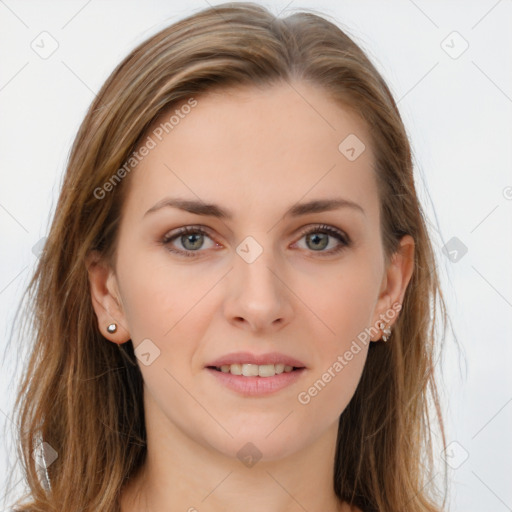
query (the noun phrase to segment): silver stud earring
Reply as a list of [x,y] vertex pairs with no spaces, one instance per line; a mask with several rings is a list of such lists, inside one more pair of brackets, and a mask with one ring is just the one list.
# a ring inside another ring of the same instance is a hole
[[391,332],[390,328],[387,328],[385,323],[383,322],[382,321],[379,325],[379,328],[383,331],[382,340],[382,341],[386,342],[389,338],[391,334]]
[[109,325],[108,324],[107,331],[110,333],[115,333],[117,330],[117,324],[113,323]]

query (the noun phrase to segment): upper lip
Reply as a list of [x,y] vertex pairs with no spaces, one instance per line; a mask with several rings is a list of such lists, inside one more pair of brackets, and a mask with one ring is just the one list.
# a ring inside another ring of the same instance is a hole
[[303,368],[306,366],[300,360],[282,353],[274,352],[259,354],[253,354],[249,352],[236,352],[227,354],[209,363],[205,366],[212,366],[219,367],[223,365],[238,364],[253,364],[257,365],[272,364],[278,364],[280,363],[289,366]]

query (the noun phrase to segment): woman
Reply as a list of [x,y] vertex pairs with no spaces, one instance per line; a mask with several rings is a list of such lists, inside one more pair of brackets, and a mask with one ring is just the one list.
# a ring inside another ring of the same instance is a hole
[[37,336],[17,401],[21,455],[31,493],[16,505],[18,511],[195,511],[242,510],[441,511],[432,483],[433,460],[428,406],[431,400],[444,438],[434,376],[436,310],[446,314],[424,216],[415,191],[409,141],[389,88],[359,47],[333,23],[309,12],[278,19],[252,2],[212,7],[168,27],[141,44],[113,72],[93,102],[75,140],[50,233],[31,285]]

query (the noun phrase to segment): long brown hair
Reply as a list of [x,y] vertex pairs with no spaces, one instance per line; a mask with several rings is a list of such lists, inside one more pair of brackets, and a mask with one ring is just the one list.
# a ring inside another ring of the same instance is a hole
[[[124,166],[156,119],[170,108],[213,88],[227,89],[232,86],[263,86],[300,79],[323,89],[334,101],[353,110],[365,120],[370,130],[380,202],[382,242],[387,263],[405,233],[415,240],[414,271],[389,343],[371,343],[362,377],[352,400],[340,416],[333,487],[338,497],[368,512],[432,512],[441,510],[439,488],[430,481],[435,476],[431,424],[432,411],[437,419],[443,448],[445,440],[434,371],[439,345],[436,327],[439,318],[446,324],[446,308],[439,284],[434,252],[414,184],[411,152],[408,137],[390,90],[361,48],[338,25],[319,15],[305,11],[280,19],[254,3],[236,3],[207,8],[164,29],[133,50],[114,70],[90,106],[73,145],[56,210],[38,266],[26,291],[34,340],[15,404],[19,455],[30,491],[16,503],[16,511],[119,511],[119,495],[125,483],[143,466],[146,456],[142,379],[131,340],[121,346],[105,340],[98,328],[89,293],[86,257],[94,249],[112,262],[122,205],[129,182],[129,167],[106,192],[105,185]],[[32,455],[42,438],[59,455],[47,468],[52,490],[43,487],[39,467]]]

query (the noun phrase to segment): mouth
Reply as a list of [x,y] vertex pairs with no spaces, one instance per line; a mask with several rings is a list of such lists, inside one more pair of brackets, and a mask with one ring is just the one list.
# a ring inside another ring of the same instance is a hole
[[278,363],[276,364],[261,365],[251,364],[236,364],[216,366],[209,366],[205,367],[208,373],[213,377],[215,382],[235,393],[239,396],[256,398],[259,397],[272,396],[289,386],[293,386],[302,376],[308,370],[304,367],[297,367]]
[[270,352],[257,354],[249,351],[241,351],[227,354],[207,363],[205,369],[213,378],[213,382],[236,393],[245,397],[253,397],[273,395],[281,390],[297,383],[309,370],[302,361],[290,355],[277,352]]
[[286,365],[282,363],[274,364],[265,364],[261,365],[255,364],[244,363],[242,364],[227,364],[219,366],[208,366],[206,368],[219,372],[238,376],[268,378],[285,373],[289,373],[299,371],[305,369],[305,367]]

